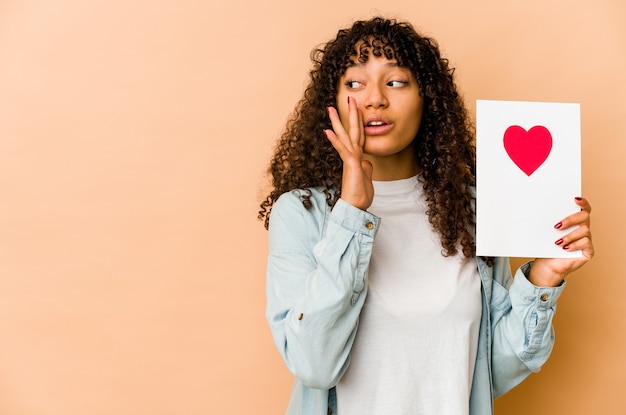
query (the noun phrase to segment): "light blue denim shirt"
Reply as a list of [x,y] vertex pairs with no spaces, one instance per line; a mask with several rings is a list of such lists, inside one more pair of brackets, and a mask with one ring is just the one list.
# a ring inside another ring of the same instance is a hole
[[[321,190],[311,189],[311,209],[305,209],[300,198],[301,190],[286,193],[277,200],[271,211],[269,231],[269,254],[267,268],[267,304],[266,315],[275,342],[288,368],[296,377],[287,415],[338,415],[335,386],[348,367],[361,312],[367,293],[367,276],[373,243],[380,221],[376,216],[354,207],[340,199],[331,210]],[[532,372],[538,371],[550,355],[554,340],[552,324],[558,298],[565,284],[555,288],[536,287],[525,278],[532,263],[524,264],[512,279],[508,258],[497,258],[491,268],[478,257],[476,261],[482,284],[482,310],[477,354],[469,406],[471,415],[493,414],[493,399],[514,387]]]

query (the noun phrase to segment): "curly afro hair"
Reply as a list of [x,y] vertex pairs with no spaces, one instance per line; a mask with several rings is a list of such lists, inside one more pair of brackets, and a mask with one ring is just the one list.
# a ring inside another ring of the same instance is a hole
[[306,189],[316,187],[324,191],[328,205],[332,207],[341,195],[342,173],[342,160],[322,131],[331,127],[326,108],[335,105],[339,81],[347,68],[357,60],[363,64],[371,54],[397,60],[399,66],[409,68],[417,81],[424,103],[422,121],[414,143],[414,148],[419,170],[419,179],[423,186],[428,206],[427,213],[431,226],[440,235],[443,256],[456,255],[460,250],[467,259],[475,255],[474,236],[475,221],[473,187],[475,180],[475,162],[474,129],[453,78],[454,70],[441,55],[436,42],[432,39],[421,35],[409,23],[377,17],[370,20],[355,22],[351,28],[340,30],[335,39],[311,52],[313,67],[310,72],[310,80],[303,97],[297,105],[277,145],[268,170],[273,188],[260,206],[259,217],[268,228],[272,206],[281,194],[297,189],[303,189],[302,202],[307,209],[311,204]]

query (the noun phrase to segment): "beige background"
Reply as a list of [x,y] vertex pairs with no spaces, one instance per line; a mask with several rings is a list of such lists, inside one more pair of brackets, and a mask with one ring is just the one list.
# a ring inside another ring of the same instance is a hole
[[622,219],[625,197],[625,140],[626,6],[623,0],[439,1],[232,1],[6,0],[0,3],[0,409],[2,415],[135,414],[281,414],[288,399],[291,380],[273,345],[264,316],[264,275],[267,234],[256,218],[263,173],[273,145],[307,80],[309,50],[355,19],[378,13],[405,18],[437,39],[457,70],[458,81],[472,110],[476,98],[580,102],[582,111],[584,195],[593,202],[596,259],[570,279],[556,318],[557,344],[549,364],[496,404],[499,414],[623,414],[626,410],[626,334],[622,238],[626,230]]

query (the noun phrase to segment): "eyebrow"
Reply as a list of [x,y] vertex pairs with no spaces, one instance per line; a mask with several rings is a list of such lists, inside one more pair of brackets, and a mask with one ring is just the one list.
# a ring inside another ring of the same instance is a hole
[[[398,63],[396,62],[388,62],[383,66],[390,68],[400,67]],[[367,62],[363,63],[359,62],[360,63],[354,63],[350,65],[348,65],[348,68],[355,67],[365,67]]]

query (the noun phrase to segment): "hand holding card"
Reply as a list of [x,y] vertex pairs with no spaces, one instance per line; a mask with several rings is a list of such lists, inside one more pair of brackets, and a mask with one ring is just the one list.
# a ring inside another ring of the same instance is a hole
[[530,282],[537,286],[558,286],[568,274],[578,269],[593,257],[594,250],[591,238],[590,221],[591,206],[587,200],[578,196],[575,200],[580,207],[580,211],[565,218],[554,226],[558,229],[572,230],[554,243],[566,250],[579,250],[583,255],[579,258],[574,259],[560,258],[537,258],[530,270],[528,278]]

